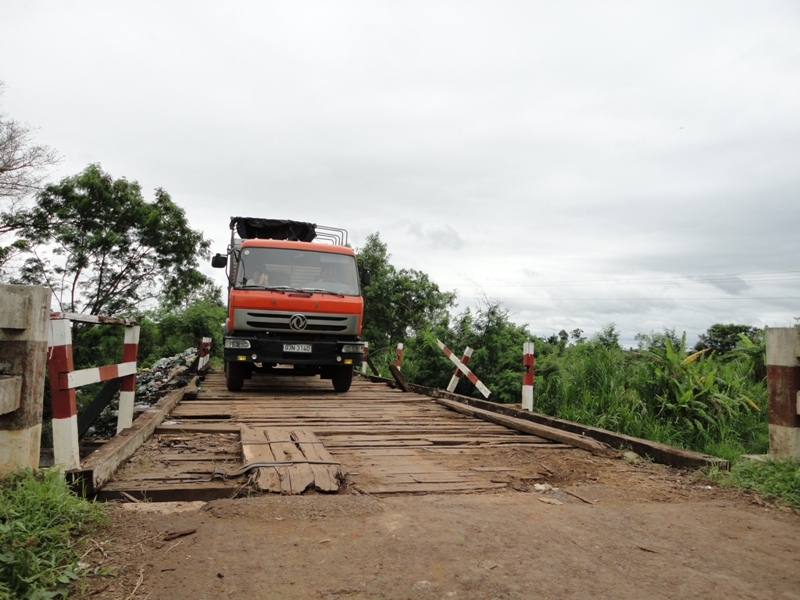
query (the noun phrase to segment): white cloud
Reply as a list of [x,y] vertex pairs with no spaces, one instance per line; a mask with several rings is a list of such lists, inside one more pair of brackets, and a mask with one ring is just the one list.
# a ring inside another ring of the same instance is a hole
[[66,159],[54,177],[74,174],[93,161],[114,175],[138,180],[146,191],[163,186],[221,251],[228,242],[227,218],[234,214],[290,218],[349,228],[354,247],[378,230],[398,267],[422,269],[445,288],[459,290],[462,306],[475,305],[483,295],[502,300],[517,320],[539,335],[579,327],[590,333],[614,320],[625,338],[670,326],[695,336],[717,321],[790,326],[800,313],[796,223],[800,222],[800,43],[797,35],[800,14],[794,2],[575,2],[406,2],[399,4],[351,2],[31,2],[6,5],[0,28],[4,112],[40,128],[37,139],[58,149]]

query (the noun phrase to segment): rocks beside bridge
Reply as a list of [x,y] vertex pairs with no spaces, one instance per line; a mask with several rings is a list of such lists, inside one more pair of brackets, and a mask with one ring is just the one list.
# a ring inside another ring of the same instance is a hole
[[[174,389],[186,386],[190,380],[192,368],[196,364],[198,356],[198,348],[189,348],[170,357],[161,358],[148,368],[143,368],[137,372],[134,418],[154,404],[167,392]],[[119,397],[117,393],[108,406],[100,415],[97,420],[87,433],[87,437],[98,439],[104,439],[112,437],[116,434],[116,426]]]

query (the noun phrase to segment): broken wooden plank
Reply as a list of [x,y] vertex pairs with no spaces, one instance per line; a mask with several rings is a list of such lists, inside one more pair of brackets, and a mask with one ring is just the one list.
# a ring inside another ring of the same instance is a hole
[[309,464],[305,462],[306,458],[302,452],[294,443],[291,437],[291,431],[273,428],[267,428],[262,430],[277,460],[293,463],[297,462],[291,466],[277,468],[281,481],[281,492],[293,495],[300,494],[313,485],[314,481],[314,474]]
[[[290,435],[298,444],[304,456],[310,460],[325,462],[335,462],[331,454],[312,432],[305,430],[293,430]],[[334,492],[338,490],[343,476],[341,465],[327,465],[310,463],[314,478],[314,489],[325,492]]]
[[[242,452],[244,464],[259,462],[275,462],[276,458],[272,451],[271,445],[262,443],[266,440],[263,431],[242,425],[241,430]],[[251,483],[259,490],[281,492],[281,481],[278,471],[273,468],[259,468],[249,476]]]
[[336,491],[343,476],[340,465],[323,446],[321,441],[311,431],[274,428],[254,428],[242,425],[242,447],[246,467],[248,462],[259,461],[277,463],[273,466],[259,466],[251,479],[258,489],[262,490],[294,495],[302,493],[311,487],[323,491]]

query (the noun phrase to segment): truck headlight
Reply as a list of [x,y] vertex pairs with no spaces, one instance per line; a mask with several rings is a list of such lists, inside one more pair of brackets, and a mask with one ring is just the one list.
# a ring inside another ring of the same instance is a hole
[[224,347],[232,349],[249,349],[251,346],[250,341],[246,339],[226,338],[224,341]]
[[343,344],[341,351],[343,353],[363,353],[364,349],[363,345],[359,344]]

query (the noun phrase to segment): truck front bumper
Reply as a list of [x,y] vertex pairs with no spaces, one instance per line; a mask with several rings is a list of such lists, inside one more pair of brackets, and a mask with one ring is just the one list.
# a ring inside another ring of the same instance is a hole
[[260,363],[266,365],[282,364],[326,366],[345,365],[359,366],[363,363],[364,343],[357,339],[333,339],[309,336],[309,339],[285,336],[268,336],[264,334],[254,334],[252,335],[225,335],[224,340],[224,358],[226,362]]

